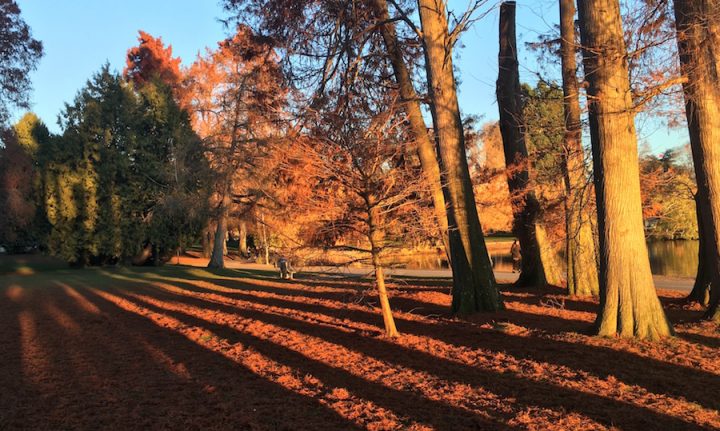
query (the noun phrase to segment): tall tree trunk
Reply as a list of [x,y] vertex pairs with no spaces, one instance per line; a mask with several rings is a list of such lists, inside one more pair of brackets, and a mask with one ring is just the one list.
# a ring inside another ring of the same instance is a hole
[[465,314],[480,311],[493,311],[503,308],[503,302],[497,288],[478,215],[466,157],[463,131],[452,64],[452,44],[449,36],[444,0],[418,0],[424,47],[431,105],[439,147],[440,165],[444,181],[447,186],[445,200],[448,206],[448,219],[453,277],[452,312]]
[[388,5],[386,0],[374,0],[379,22],[387,22],[379,27],[394,73],[404,105],[410,128],[413,137],[423,173],[429,186],[433,203],[435,216],[438,223],[440,237],[449,260],[451,256],[450,247],[448,236],[448,225],[447,212],[435,146],[430,138],[426,124],[422,114],[420,99],[415,90],[409,71],[398,42],[394,24],[389,21]]
[[515,1],[502,2],[500,10],[499,41],[499,71],[496,90],[500,118],[499,122],[507,168],[507,180],[512,202],[513,220],[513,232],[519,240],[522,256],[520,276],[515,284],[519,286],[545,286],[548,282],[543,262],[554,262],[550,255],[544,260],[541,256],[541,251],[551,254],[555,252],[547,243],[542,251],[538,239],[539,234],[548,242],[543,229],[538,233],[540,210],[540,205],[529,183],[530,178],[528,153],[526,141],[524,117],[518,66],[515,25]]
[[202,245],[203,251],[202,256],[205,258],[209,258],[211,257],[213,245],[212,242],[213,235],[212,230],[212,224],[208,222],[208,225],[203,229],[202,234]]
[[222,198],[217,218],[217,225],[214,238],[214,242],[212,254],[208,266],[210,268],[224,268],[224,256],[226,244],[227,230],[227,222],[230,203],[229,188]]
[[695,281],[692,290],[686,299],[689,301],[697,302],[704,306],[708,306],[710,299],[710,291],[712,259],[712,251],[709,247],[705,226],[710,225],[708,221],[703,219],[704,215],[708,214],[708,211],[704,211],[699,208],[706,203],[707,199],[701,197],[702,190],[698,190],[695,196],[696,215],[698,227],[698,264]]
[[561,286],[564,280],[563,275],[562,260],[558,249],[553,243],[551,239],[547,234],[547,231],[543,223],[536,223],[535,234],[539,249],[539,253],[545,273],[546,284],[554,286]]
[[565,129],[563,141],[562,166],[565,189],[566,234],[567,287],[569,295],[586,296],[599,295],[599,288],[596,252],[587,200],[589,195],[587,188],[587,176],[582,145],[581,118],[577,77],[575,15],[575,0],[560,0],[561,61],[564,99]]
[[230,135],[230,144],[229,151],[224,155],[224,159],[221,168],[224,174],[220,177],[223,182],[223,192],[218,213],[217,225],[214,238],[213,251],[207,267],[214,268],[224,268],[224,255],[227,254],[227,234],[228,230],[227,226],[230,209],[232,202],[231,197],[233,185],[234,164],[233,159],[238,146],[240,142],[237,135],[241,126],[240,121],[243,104],[239,100],[235,100],[234,114],[232,125],[232,131]]
[[223,255],[227,256],[228,255],[228,251],[227,242],[229,238],[229,232],[226,226],[226,230],[225,239],[223,243]]
[[674,0],[675,16],[681,69],[687,80],[683,85],[686,107],[686,113],[694,165],[698,186],[698,196],[701,201],[698,207],[700,214],[698,223],[702,225],[702,234],[704,238],[704,247],[701,251],[707,259],[705,269],[710,291],[709,307],[705,317],[720,322],[720,106],[720,0]]
[[247,225],[245,221],[240,221],[239,230],[239,239],[238,250],[242,257],[247,257],[248,250],[247,247]]
[[588,86],[589,113],[600,240],[600,308],[596,321],[598,335],[657,339],[673,333],[654,288],[645,238],[641,204],[638,153],[627,61],[618,0],[578,0],[586,79]]
[[381,222],[380,209],[373,205],[368,201],[368,220],[369,234],[368,236],[371,246],[372,263],[374,268],[377,287],[386,336],[391,337],[396,337],[399,335],[394,320],[385,284],[384,273],[380,255],[383,237],[381,230],[379,228]]
[[262,238],[262,243],[264,258],[265,265],[269,265],[270,261],[269,256],[269,242],[268,238],[267,229],[265,222],[264,214],[260,213],[260,227]]

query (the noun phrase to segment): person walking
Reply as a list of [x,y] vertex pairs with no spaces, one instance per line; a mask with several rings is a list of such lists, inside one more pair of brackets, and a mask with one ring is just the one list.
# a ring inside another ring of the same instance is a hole
[[513,264],[512,269],[512,273],[520,272],[521,266],[521,262],[522,258],[520,245],[517,240],[514,240],[511,247],[510,252]]

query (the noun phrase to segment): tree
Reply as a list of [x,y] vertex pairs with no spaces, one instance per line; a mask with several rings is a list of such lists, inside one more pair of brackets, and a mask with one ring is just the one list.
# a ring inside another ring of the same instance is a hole
[[597,295],[599,291],[596,252],[591,223],[591,213],[588,208],[588,201],[591,195],[589,191],[584,153],[582,145],[582,130],[576,60],[577,50],[577,39],[575,27],[575,0],[559,0],[560,18],[560,48],[563,90],[564,122],[564,133],[561,157],[562,175],[565,187],[565,211],[566,243],[565,250],[567,269],[567,285],[569,294],[578,296]]
[[172,56],[172,45],[166,47],[160,37],[156,38],[140,29],[138,39],[139,45],[128,49],[126,56],[126,66],[123,73],[125,79],[139,86],[158,80],[171,88],[180,102],[183,90],[181,86],[183,78],[180,68],[181,58]]
[[628,65],[633,99],[640,124],[647,118],[651,117],[657,122],[663,122],[670,128],[683,127],[681,75],[678,66],[674,24],[671,9],[672,1],[661,0],[621,1],[621,12],[627,50]]
[[[226,0],[227,7],[245,17],[249,15],[257,18],[258,27],[275,39],[287,54],[286,66],[293,82],[304,90],[311,90],[310,103],[336,91],[343,83],[339,72],[345,65],[357,63],[359,58],[389,58],[413,132],[424,175],[428,182],[440,231],[445,230],[445,219],[450,224],[451,211],[458,212],[458,216],[465,217],[465,203],[456,210],[450,209],[451,205],[443,205],[440,198],[441,184],[438,180],[438,172],[442,171],[442,165],[431,159],[434,151],[421,117],[420,100],[409,80],[413,73],[408,59],[415,59],[418,53],[412,42],[399,43],[398,28],[393,23],[401,20],[410,24],[412,35],[420,34],[397,2],[392,3],[400,17],[384,18],[389,16],[386,3],[381,1],[367,2],[326,1],[320,3],[304,0],[288,1]],[[472,236],[465,235],[464,239],[456,227],[449,227],[450,261],[456,260],[456,256],[467,262],[452,266],[454,274],[454,311],[464,313],[484,309],[493,310],[499,307],[499,298],[485,248],[479,223],[475,220]],[[472,200],[469,174],[466,174],[465,193]],[[359,41],[371,41],[360,51],[351,46]],[[464,164],[464,149],[460,144],[457,160]],[[382,37],[380,46],[375,38],[378,34]],[[448,203],[448,195],[441,198]],[[473,202],[471,211],[476,214]],[[457,132],[462,135],[461,127]]]
[[371,40],[380,34],[382,44],[372,43],[363,47],[379,57],[387,57],[401,95],[415,142],[410,151],[418,156],[433,204],[436,225],[431,232],[443,242],[448,257],[450,253],[447,234],[447,215],[435,147],[422,115],[422,98],[413,87],[411,62],[417,53],[400,43],[395,20],[389,18],[388,3],[384,0],[375,0],[368,2],[325,1],[318,4],[304,0],[284,1],[225,0],[227,7],[243,16],[251,15],[259,17],[259,26],[264,32],[273,36],[287,53],[287,57],[297,60],[286,62],[289,67],[288,76],[293,77],[293,83],[304,88],[312,88],[311,99],[333,91],[333,86],[338,86],[336,78],[341,65],[356,62],[358,56],[368,55],[370,52],[358,52],[348,47],[356,40]]
[[432,141],[422,114],[420,99],[414,87],[409,70],[400,47],[394,23],[389,19],[388,6],[386,0],[374,0],[380,26],[380,30],[394,73],[400,94],[405,104],[405,110],[415,142],[418,156],[431,193],[436,218],[447,257],[451,259],[452,252],[450,247],[460,248],[463,244],[456,242],[450,245],[448,234],[448,217],[435,146]]
[[701,206],[706,205],[707,199],[702,194],[703,190],[698,189],[694,196],[698,236],[698,263],[694,285],[687,297],[687,301],[693,301],[705,306],[710,305],[710,289],[712,278],[713,257],[708,242],[710,240],[705,232],[705,226],[710,226],[711,222],[705,218],[708,212],[707,210],[701,210]]
[[[507,167],[507,180],[512,199],[513,215],[513,233],[518,237],[522,252],[521,274],[515,284],[519,286],[543,286],[549,283],[557,285],[561,283],[552,248],[547,244],[541,244],[547,241],[544,229],[539,220],[541,209],[533,188],[530,184],[530,165],[526,140],[526,127],[518,67],[515,27],[515,2],[503,2],[500,9],[500,31],[499,72],[496,89],[500,117],[499,121]],[[549,255],[544,260],[542,254]]]
[[[529,161],[516,168],[525,168],[529,170],[530,185],[528,189],[534,191],[540,208],[536,231],[537,240],[548,284],[559,286],[563,281],[563,266],[560,260],[560,248],[567,243],[568,237],[565,229],[567,196],[563,181],[564,125],[565,119],[563,105],[564,98],[562,88],[553,82],[539,81],[534,88],[524,83],[521,87],[526,140]],[[591,195],[591,189],[583,183],[585,190],[580,191]],[[584,209],[589,212],[593,209],[588,207]],[[590,241],[594,243],[591,231]]]
[[146,83],[141,89],[128,84],[105,66],[78,94],[73,104],[67,104],[61,118],[64,134],[39,142],[38,157],[43,215],[48,225],[47,244],[50,252],[76,265],[112,263],[129,261],[147,246],[153,255],[156,263],[180,246],[192,240],[192,235],[204,221],[204,210],[196,203],[208,199],[204,193],[207,164],[201,151],[200,141],[191,129],[188,117],[175,103],[170,89],[160,83]]
[[453,273],[453,292],[452,311],[458,313],[470,313],[478,311],[493,311],[503,308],[502,300],[497,289],[477,211],[465,150],[464,133],[457,97],[456,85],[452,64],[452,48],[454,41],[448,29],[444,0],[418,0],[418,5],[422,30],[422,41],[426,56],[426,69],[432,113],[439,150],[440,164],[443,180],[447,187],[446,200],[448,207],[448,221],[450,242],[458,241],[463,247],[451,247],[451,262]]
[[22,117],[14,127],[5,131],[2,137],[5,146],[0,148],[0,205],[4,210],[4,218],[0,226],[0,244],[9,249],[21,251],[27,248],[36,246],[40,237],[36,220],[37,199],[36,182],[38,176],[37,161],[37,153],[39,142],[47,139],[49,133],[46,127],[36,115],[29,113]]
[[578,0],[578,8],[586,79],[588,83],[589,114],[600,241],[600,308],[596,321],[596,330],[599,335],[657,339],[673,333],[654,289],[648,254],[644,236],[639,179],[637,139],[635,130],[633,108],[618,0]]
[[283,76],[272,41],[268,38],[257,35],[248,26],[239,26],[234,36],[220,43],[218,49],[206,58],[199,58],[190,71],[190,83],[196,128],[203,139],[215,174],[214,191],[216,229],[209,267],[224,268],[225,246],[232,206],[252,194],[247,185],[262,176],[263,168],[259,163],[271,140],[278,136],[287,92],[283,82]]
[[640,158],[640,174],[643,214],[646,224],[646,236],[651,238],[670,239],[698,239],[698,228],[695,199],[696,182],[692,174],[692,166],[680,162],[677,157],[678,151],[674,149],[668,149],[659,156],[641,151]]
[[6,124],[12,108],[21,108],[28,109],[28,94],[31,89],[31,85],[29,73],[35,69],[39,60],[43,54],[43,47],[41,42],[33,38],[29,27],[22,18],[20,9],[15,0],[1,0],[0,5],[0,58],[3,58],[0,62],[0,125]]
[[707,258],[704,269],[709,274],[697,274],[706,281],[695,294],[698,299],[707,295],[702,289],[710,289],[709,307],[705,317],[720,322],[720,181],[718,143],[720,136],[720,88],[717,83],[720,69],[720,3],[716,0],[702,0],[698,1],[676,0],[674,4],[678,45],[682,72],[687,79],[683,85],[689,134],[698,189],[697,200],[698,217],[704,241],[701,255]]
[[468,155],[479,215],[483,221],[484,232],[510,232],[512,225],[512,207],[510,201],[502,139],[498,123],[496,121],[486,123],[480,127],[477,136],[479,143],[474,149],[471,145]]
[[315,206],[314,213],[323,215],[314,223],[319,224],[313,236],[326,246],[333,246],[339,236],[355,233],[363,235],[370,248],[362,250],[371,256],[386,335],[393,338],[399,335],[393,318],[384,277],[384,252],[403,237],[398,228],[411,222],[412,211],[406,211],[412,204],[423,181],[407,166],[397,162],[411,143],[404,125],[406,118],[399,114],[397,96],[390,92],[371,99],[362,92],[353,92],[340,98],[336,107],[328,112],[323,110],[312,123],[310,139],[302,139],[298,141],[304,150],[305,158],[309,155],[313,169],[304,171],[314,176],[323,189],[331,190],[330,194],[311,197],[307,206]]
[[143,187],[150,191],[145,206],[151,209],[151,217],[147,226],[146,241],[154,247],[155,264],[159,264],[157,258],[167,258],[171,252],[194,242],[208,215],[206,207],[209,197],[209,186],[212,176],[202,143],[192,128],[187,111],[177,102],[172,88],[155,79],[135,88],[138,104],[137,132],[143,137],[137,141],[137,152],[146,156],[135,160],[135,174],[150,169],[157,175],[152,178],[145,177]]

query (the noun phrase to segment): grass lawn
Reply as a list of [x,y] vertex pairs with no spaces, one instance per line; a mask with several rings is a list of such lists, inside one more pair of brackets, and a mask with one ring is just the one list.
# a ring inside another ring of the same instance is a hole
[[68,264],[61,260],[56,258],[34,254],[20,254],[18,255],[0,255],[0,276],[9,274],[30,275],[36,273],[68,268]]
[[307,274],[294,281],[277,280],[275,272],[235,270],[212,271],[179,265],[160,268],[62,269],[25,275],[0,275],[0,429],[168,429],[351,430],[600,429],[679,430],[720,428],[720,334],[715,324],[694,323],[702,311],[684,308],[676,300],[682,293],[663,292],[663,300],[679,336],[657,343],[583,336],[593,319],[596,303],[591,300],[564,298],[559,290],[504,290],[508,310],[463,320],[448,317],[448,280],[402,278],[390,285],[400,339],[383,338],[377,302],[368,281]]

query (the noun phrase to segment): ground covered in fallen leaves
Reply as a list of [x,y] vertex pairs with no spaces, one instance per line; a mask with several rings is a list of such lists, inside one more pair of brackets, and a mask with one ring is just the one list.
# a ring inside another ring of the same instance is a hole
[[507,311],[460,320],[449,316],[448,280],[402,279],[392,281],[391,299],[401,339],[383,338],[379,311],[369,281],[317,275],[289,281],[277,280],[274,274],[239,270],[210,271],[188,267],[168,267],[156,269],[100,269],[51,271],[27,276],[0,276],[0,429],[76,429],[391,430],[574,429],[679,430],[720,428],[720,334],[716,325],[696,322],[702,311],[679,304],[680,293],[660,292],[678,336],[658,343],[598,338],[584,335],[594,316],[596,305],[592,300],[564,298],[559,290],[520,290],[504,287]]

